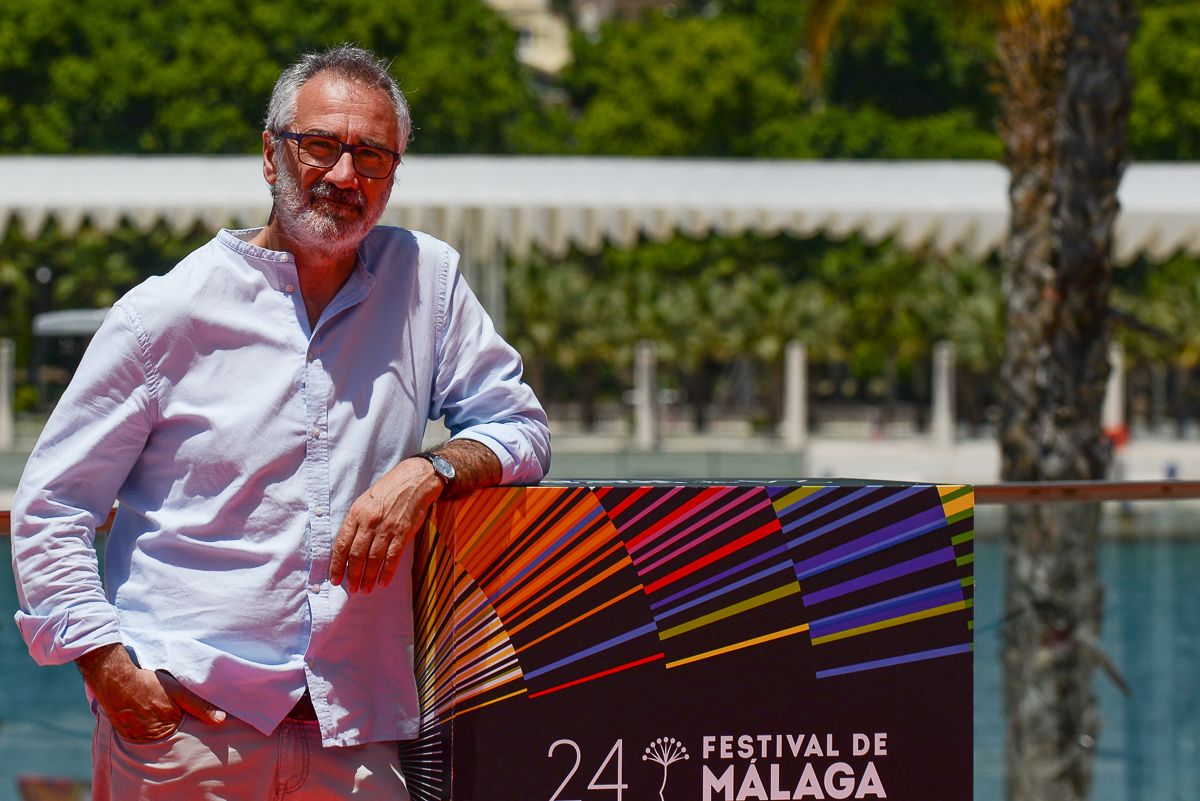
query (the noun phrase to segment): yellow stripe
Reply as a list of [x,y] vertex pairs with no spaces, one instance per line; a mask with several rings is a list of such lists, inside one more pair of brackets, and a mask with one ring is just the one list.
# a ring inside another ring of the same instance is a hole
[[666,663],[665,667],[669,669],[705,659],[718,656],[738,650],[786,637],[805,632],[809,629],[809,624],[805,623],[798,626],[772,633],[734,644]]
[[942,505],[947,518],[951,517],[961,512],[973,508],[974,504],[974,493],[970,492],[960,497],[954,499]]
[[812,645],[818,645],[863,634],[938,616],[966,609],[966,604],[963,600],[953,603],[910,614],[873,623],[812,639]]
[[797,593],[801,590],[798,583],[794,582],[783,586],[676,626],[659,632],[659,639],[664,640],[701,627],[720,620],[728,618],[749,610]]
[[960,484],[956,485],[938,485],[937,489],[941,499],[962,489],[966,485]]
[[527,690],[523,688],[515,692],[509,694],[469,708],[460,710],[451,715],[443,720],[447,722],[457,717],[511,698],[521,695],[526,694]]
[[785,495],[779,497],[774,500],[772,504],[775,511],[780,511],[823,488],[815,485],[806,487],[801,487]]

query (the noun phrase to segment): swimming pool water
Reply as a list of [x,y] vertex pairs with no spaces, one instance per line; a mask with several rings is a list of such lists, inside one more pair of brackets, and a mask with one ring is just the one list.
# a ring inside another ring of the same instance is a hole
[[[1127,698],[1103,673],[1095,677],[1104,723],[1097,749],[1095,801],[1194,801],[1200,797],[1200,599],[1200,540],[1105,541],[1100,564],[1106,585],[1104,647],[1133,690]],[[0,537],[0,728],[0,801],[19,801],[14,779],[21,774],[46,774],[86,778],[89,773],[91,717],[85,706],[81,680],[73,667],[38,668],[28,656],[12,618],[17,602],[9,568],[10,548],[7,538]],[[1000,801],[1003,783],[1003,722],[1000,663],[1002,592],[1002,548],[998,541],[982,540],[976,546],[975,747],[975,801]]]

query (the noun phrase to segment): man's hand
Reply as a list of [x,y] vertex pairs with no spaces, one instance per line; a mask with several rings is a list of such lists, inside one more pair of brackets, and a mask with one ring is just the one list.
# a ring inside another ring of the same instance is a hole
[[383,476],[353,503],[334,541],[330,569],[330,581],[336,585],[343,585],[348,592],[369,592],[376,586],[386,586],[394,577],[405,545],[416,530],[425,522],[430,507],[443,491],[443,482],[425,458],[410,458],[404,460]]
[[[428,460],[421,458],[404,459],[354,502],[335,539],[330,568],[330,581],[336,585],[343,585],[349,593],[361,590],[368,593],[374,586],[386,586],[394,576],[404,548],[411,537],[426,521],[430,506],[443,493],[444,485]],[[495,454],[484,444],[465,438],[450,441],[435,449],[437,454],[447,459],[456,469],[451,495],[457,497],[477,488],[499,484],[502,476],[502,466]]]
[[116,733],[129,742],[153,741],[170,735],[177,727],[185,712],[213,725],[225,721],[226,713],[188,690],[166,671],[153,671],[136,667],[121,644],[101,646],[79,658],[76,663]]

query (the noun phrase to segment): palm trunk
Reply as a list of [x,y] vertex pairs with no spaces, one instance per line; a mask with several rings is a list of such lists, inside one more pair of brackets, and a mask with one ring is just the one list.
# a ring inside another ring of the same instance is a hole
[[[1074,0],[1062,11],[1042,9],[1013,23],[998,39],[1003,102],[1002,129],[1011,176],[1012,222],[1005,250],[1008,327],[1003,371],[1002,475],[1008,481],[1098,479],[1106,476],[1111,452],[1102,435],[1100,413],[1107,374],[1112,233],[1117,207],[1116,192],[1126,155],[1124,138],[1131,86],[1126,57],[1134,22],[1133,0]],[[1102,590],[1098,575],[1097,542],[1098,508],[1091,504],[1013,506],[1009,513],[1005,550],[1006,567],[1005,698],[1008,716],[1006,770],[1008,799],[1082,801],[1090,793],[1094,747],[1100,725],[1091,682],[1099,640]]]

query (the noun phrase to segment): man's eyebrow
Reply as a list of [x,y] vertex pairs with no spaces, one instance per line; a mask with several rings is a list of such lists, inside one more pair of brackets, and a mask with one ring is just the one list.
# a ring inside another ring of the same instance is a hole
[[[391,152],[394,152],[392,147],[379,140],[364,137],[360,142],[361,144]],[[336,134],[326,129],[310,128],[299,133],[321,136],[341,141]]]
[[383,142],[369,138],[364,137],[361,141],[362,144],[388,151],[392,151],[394,149]]

